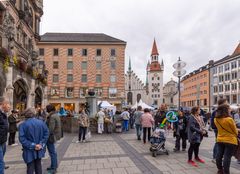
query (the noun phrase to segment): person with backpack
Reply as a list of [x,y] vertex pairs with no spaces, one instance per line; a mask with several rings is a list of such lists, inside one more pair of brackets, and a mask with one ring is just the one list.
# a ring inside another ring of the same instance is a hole
[[46,110],[48,114],[47,119],[47,125],[49,129],[49,137],[47,143],[47,147],[51,160],[51,165],[46,169],[49,171],[51,171],[51,173],[55,173],[57,169],[58,165],[57,158],[57,153],[56,149],[55,144],[57,140],[60,140],[61,136],[61,123],[60,118],[57,113],[55,108],[54,105],[50,104],[46,106]]
[[122,112],[121,116],[123,119],[123,129],[125,132],[129,130],[129,123],[130,115],[127,108],[126,108],[124,112]]

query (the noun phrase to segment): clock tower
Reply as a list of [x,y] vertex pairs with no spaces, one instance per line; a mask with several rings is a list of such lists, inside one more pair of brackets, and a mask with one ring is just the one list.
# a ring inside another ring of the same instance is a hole
[[151,56],[151,61],[147,68],[147,76],[149,96],[149,100],[148,104],[150,105],[154,105],[155,107],[159,107],[160,104],[163,103],[163,74],[164,68],[163,59],[161,65],[159,62],[159,55],[156,42],[154,38]]

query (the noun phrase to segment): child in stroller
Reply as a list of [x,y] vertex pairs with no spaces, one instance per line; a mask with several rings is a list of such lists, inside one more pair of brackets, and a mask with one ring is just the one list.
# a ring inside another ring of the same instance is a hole
[[156,154],[166,153],[164,154],[169,155],[169,153],[167,149],[165,149],[166,134],[164,128],[162,127],[156,127],[156,128],[153,133],[151,137],[150,136],[150,141],[151,145],[150,150],[152,152],[152,156],[155,157],[158,155]]

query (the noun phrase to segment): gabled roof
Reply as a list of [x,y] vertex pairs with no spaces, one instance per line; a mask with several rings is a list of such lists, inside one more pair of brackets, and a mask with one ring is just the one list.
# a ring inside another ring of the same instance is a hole
[[233,56],[235,56],[240,55],[240,43],[239,43],[232,55]]
[[41,36],[41,38],[40,42],[108,42],[125,44],[127,43],[124,41],[110,36],[102,33],[45,33],[45,34]]
[[154,40],[152,50],[151,56],[155,55],[159,55],[156,43],[155,38]]

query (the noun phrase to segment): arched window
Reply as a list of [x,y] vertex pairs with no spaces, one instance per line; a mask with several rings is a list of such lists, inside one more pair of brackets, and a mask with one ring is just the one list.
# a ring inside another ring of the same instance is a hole
[[138,103],[141,99],[141,94],[137,94],[137,101]]
[[127,95],[127,103],[129,104],[133,104],[132,101],[132,92],[128,92]]

